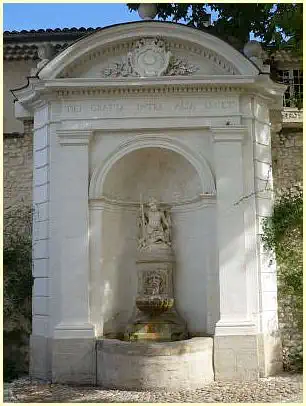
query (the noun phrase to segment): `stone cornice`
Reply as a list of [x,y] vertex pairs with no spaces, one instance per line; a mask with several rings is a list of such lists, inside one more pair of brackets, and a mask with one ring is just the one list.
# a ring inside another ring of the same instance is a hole
[[67,88],[74,87],[109,87],[114,88],[127,87],[134,88],[146,86],[168,85],[185,85],[189,84],[198,85],[219,85],[224,84],[229,85],[246,84],[255,83],[256,79],[256,76],[248,75],[194,75],[192,76],[176,76],[166,77],[166,76],[146,78],[114,78],[75,78],[55,79],[43,81],[46,87],[58,88],[63,87]]
[[[215,205],[216,201],[216,194],[201,194],[191,199],[186,199],[178,201],[174,201],[169,203],[160,202],[160,205],[163,207],[171,208],[172,211],[177,212],[192,211],[201,208],[201,207]],[[107,196],[100,195],[102,196],[98,199],[89,199],[89,208],[93,210],[106,210],[108,211],[125,210],[136,212],[139,210],[140,205],[140,201],[125,201],[108,198]]]
[[175,83],[141,84],[133,85],[129,86],[129,84],[118,86],[112,86],[108,84],[100,87],[90,86],[84,88],[78,87],[74,87],[63,89],[59,87],[55,89],[55,95],[60,98],[65,97],[78,97],[82,98],[90,96],[96,97],[101,95],[125,97],[126,96],[146,96],[144,95],[157,96],[167,94],[184,94],[219,93],[241,93],[245,90],[241,87],[229,84],[200,84],[184,83],[183,82],[174,84]]
[[29,107],[29,105],[32,105],[37,101],[42,98],[42,94],[45,89],[45,85],[42,81],[41,83],[38,78],[33,77],[29,77],[28,80],[28,84],[25,86],[21,88],[11,90],[13,95],[14,95],[16,101],[20,102],[24,107]]
[[150,95],[158,95],[170,93],[200,94],[203,93],[227,93],[232,92],[237,94],[246,92],[254,94],[258,94],[266,97],[280,109],[282,101],[282,96],[285,86],[277,84],[267,77],[243,75],[199,75],[190,77],[169,77],[126,79],[59,79],[43,81],[36,78],[29,78],[29,82],[28,86],[21,89],[14,90],[14,94],[20,103],[26,106],[40,99],[49,100],[59,97],[60,98],[78,97],[80,100],[90,96],[94,97],[104,95],[113,96]]

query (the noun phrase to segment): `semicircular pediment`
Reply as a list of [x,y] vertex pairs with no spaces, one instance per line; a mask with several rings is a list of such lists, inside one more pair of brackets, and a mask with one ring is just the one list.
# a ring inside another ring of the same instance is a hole
[[249,60],[230,45],[216,37],[202,31],[179,24],[172,24],[154,21],[123,24],[106,28],[82,39],[73,44],[52,60],[40,71],[39,77],[43,79],[68,78],[96,78],[107,79],[145,77],[207,75],[258,75],[258,70]]

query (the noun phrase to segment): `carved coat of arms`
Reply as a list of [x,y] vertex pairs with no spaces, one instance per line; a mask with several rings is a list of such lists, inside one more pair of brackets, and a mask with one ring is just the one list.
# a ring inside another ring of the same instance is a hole
[[148,38],[139,40],[133,52],[128,52],[128,58],[133,69],[136,72],[142,77],[148,77],[161,76],[168,68],[171,56],[170,52],[166,50],[165,42],[158,38]]
[[128,52],[127,57],[120,62],[114,63],[102,72],[103,76],[108,77],[129,77],[133,76],[140,77],[152,77],[182,75],[189,75],[197,71],[199,68],[188,63],[187,61],[174,57],[171,52],[167,49],[166,42],[162,39],[158,37],[153,38],[144,38],[139,40],[132,51]]

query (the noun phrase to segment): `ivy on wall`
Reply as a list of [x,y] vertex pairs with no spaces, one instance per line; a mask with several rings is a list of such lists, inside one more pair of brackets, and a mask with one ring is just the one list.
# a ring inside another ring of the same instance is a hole
[[276,256],[278,268],[278,294],[280,322],[280,326],[283,342],[283,359],[285,369],[302,369],[303,357],[302,341],[303,321],[303,192],[301,186],[297,185],[280,192],[277,196],[271,217],[265,219],[263,227],[264,234],[263,241],[266,249],[273,252]]
[[27,227],[20,227],[20,221],[24,225],[31,225],[31,210],[26,207],[17,211],[11,211],[7,219],[4,217],[5,230],[4,239],[3,264],[4,264],[3,287],[3,332],[4,346],[3,350],[4,374],[4,380],[9,381],[16,378],[21,375],[28,374],[28,358],[29,337],[31,333],[32,297],[32,286],[33,282],[32,273],[32,242],[31,233],[27,231]]

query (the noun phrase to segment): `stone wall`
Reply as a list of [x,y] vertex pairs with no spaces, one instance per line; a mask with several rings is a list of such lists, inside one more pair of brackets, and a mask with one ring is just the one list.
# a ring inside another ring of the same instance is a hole
[[290,295],[279,297],[278,302],[278,308],[279,326],[281,333],[283,353],[283,364],[285,370],[297,370],[301,368],[303,357],[303,335],[301,330],[298,326],[298,320],[301,316],[297,312],[296,298]]
[[[287,189],[298,183],[301,183],[303,178],[303,134],[301,128],[283,128],[279,134],[274,134],[272,141],[273,177],[275,189]],[[279,325],[282,337],[284,369],[296,369],[300,363],[299,362],[303,356],[303,339],[301,330],[298,327],[295,299],[294,297],[281,295],[278,299],[279,315]]]
[[[28,342],[31,329],[31,289],[30,285],[31,263],[31,248],[32,218],[31,214],[32,200],[32,153],[33,143],[32,136],[33,120],[24,122],[22,133],[17,132],[4,134],[3,145],[3,186],[4,220],[4,277],[3,281],[4,287],[4,322],[3,326],[4,342],[4,369],[5,379],[12,379],[27,373],[29,360],[29,347]],[[20,241],[20,233],[30,236],[22,241],[22,247],[14,242]]]
[[23,122],[15,118],[14,101],[15,97],[11,90],[17,89],[27,85],[27,78],[30,74],[31,69],[36,67],[37,62],[30,59],[28,60],[9,61],[5,60],[3,64],[3,108],[4,112],[3,119],[3,128],[4,134],[9,134],[15,132],[23,133]]
[[273,135],[272,142],[272,161],[274,188],[278,189],[290,187],[294,184],[302,181],[303,175],[303,133],[301,128],[283,128],[281,132]]
[[33,144],[32,133],[33,125],[33,121],[24,121],[24,133],[12,133],[4,136],[3,149],[3,187],[4,209],[4,234],[16,232],[16,228],[30,231],[30,226],[28,223],[28,216],[25,216],[25,212],[31,211],[32,203],[32,184]]

